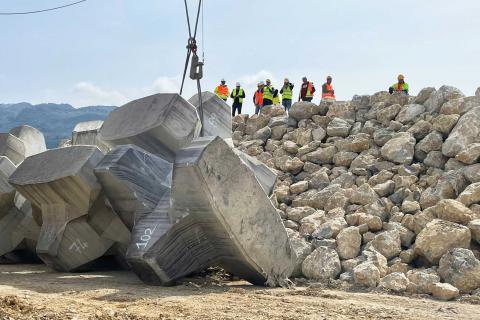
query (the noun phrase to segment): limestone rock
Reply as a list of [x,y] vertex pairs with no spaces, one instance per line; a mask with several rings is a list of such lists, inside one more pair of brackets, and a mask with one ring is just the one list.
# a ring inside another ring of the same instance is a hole
[[474,240],[480,244],[480,219],[476,219],[469,222],[468,227],[470,229],[473,241]]
[[296,257],[294,269],[292,273],[292,277],[298,277],[302,276],[302,264],[306,257],[307,257],[312,253],[313,249],[312,245],[301,237],[297,232],[293,231],[287,231],[291,245]]
[[[201,125],[196,108],[177,94],[158,94],[135,100],[112,111],[104,123],[100,131],[99,138],[110,146],[129,144],[133,144],[142,148],[151,153],[163,156],[168,160],[172,161],[179,150],[190,143],[192,140],[200,134]],[[230,133],[231,125],[228,126]]]
[[392,230],[390,231],[386,231],[376,235],[371,244],[376,250],[388,259],[391,259],[398,256],[401,251],[401,240],[399,232],[396,230]]
[[470,230],[466,227],[452,222],[436,219],[427,224],[417,237],[415,244],[415,253],[425,258],[432,264],[437,264],[442,256],[451,249],[456,248],[468,248],[470,245],[471,235]]
[[413,102],[415,104],[419,104],[423,105],[432,95],[436,90],[435,88],[431,87],[426,87],[421,90],[415,98]]
[[380,280],[380,272],[373,262],[365,262],[356,266],[353,270],[354,283],[361,286],[370,287],[376,287]]
[[414,149],[416,141],[414,137],[409,133],[400,133],[396,135],[383,146],[381,150],[381,153],[384,158],[390,161],[400,164],[409,164],[413,161]]
[[293,118],[298,121],[302,120],[303,119],[310,119],[315,115],[319,114],[320,112],[319,106],[314,104],[315,103],[307,102],[296,102],[298,103],[294,103],[289,112],[289,116]]
[[302,265],[302,272],[307,278],[317,280],[321,280],[336,279],[341,271],[341,266],[339,257],[336,251],[333,249],[325,247],[319,247],[308,256],[304,261]]
[[473,143],[468,145],[467,145],[465,149],[458,154],[457,154],[455,158],[463,163],[468,164],[472,164],[477,163],[480,157],[480,143]]
[[465,206],[465,205],[458,201],[450,199],[445,199],[440,201],[437,205],[433,207],[436,217],[440,219],[452,222],[465,225],[469,223],[473,219],[473,215],[471,210]]
[[480,261],[476,259],[472,251],[464,248],[454,248],[446,253],[440,260],[438,272],[441,278],[446,282],[451,284],[460,290],[460,292],[470,292],[479,288],[480,288]]
[[480,106],[471,110],[460,118],[458,122],[443,145],[442,149],[443,155],[450,157],[454,157],[472,143],[476,142],[477,137],[480,135]]
[[406,123],[411,122],[414,120],[423,113],[425,112],[425,107],[422,105],[416,104],[412,104],[414,105],[407,105],[403,107],[399,113],[396,118],[396,121],[398,121],[405,124]]
[[340,258],[344,260],[351,259],[357,257],[360,249],[362,239],[359,231],[358,227],[353,227],[353,226],[344,229],[340,231],[336,238],[337,246],[337,251]]
[[436,283],[431,286],[431,292],[434,298],[444,301],[449,301],[454,299],[458,297],[459,295],[459,290],[455,287],[450,284],[446,283]]
[[441,133],[446,137],[447,137],[453,128],[454,128],[458,121],[460,117],[459,115],[454,114],[452,115],[440,115],[433,119],[432,124],[433,125],[433,129]]
[[454,99],[461,98],[465,95],[458,89],[454,87],[450,86],[442,86],[440,89],[433,93],[430,97],[424,104],[426,111],[431,113],[438,112],[444,103]]
[[440,282],[440,278],[436,272],[432,269],[417,269],[415,270],[411,270],[407,272],[407,277],[411,283],[415,284],[417,293],[423,293],[430,294],[432,285],[436,283]]
[[379,288],[399,293],[401,292],[405,292],[409,284],[409,281],[405,274],[400,272],[393,272],[382,278],[379,284]]
[[333,119],[328,125],[327,129],[327,133],[329,136],[340,137],[347,137],[349,133],[351,128],[351,124],[350,124],[346,121],[344,119],[338,118],[333,118]]

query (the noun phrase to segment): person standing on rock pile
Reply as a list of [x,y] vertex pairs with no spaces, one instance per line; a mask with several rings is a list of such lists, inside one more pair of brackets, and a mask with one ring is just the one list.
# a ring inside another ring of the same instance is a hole
[[332,77],[328,75],[326,83],[323,84],[322,89],[322,99],[328,99],[333,100],[337,97],[335,97],[335,93],[332,84]]
[[242,87],[241,89],[240,83],[236,82],[236,87],[232,92],[230,97],[234,100],[232,106],[232,117],[236,116],[234,115],[237,110],[240,115],[242,111],[243,100],[246,96],[244,91]]
[[272,101],[274,105],[280,104],[280,100],[279,91],[278,89],[274,89],[273,92],[273,101]]
[[303,81],[301,88],[299,97],[299,101],[305,101],[310,102],[313,100],[313,96],[316,90],[312,82],[308,81],[307,77],[303,77],[302,81]]
[[398,77],[398,83],[396,83],[389,88],[389,93],[392,94],[402,94],[409,95],[409,85],[404,81],[405,79],[404,75],[400,74]]
[[225,79],[221,79],[221,84],[215,88],[214,93],[219,97],[226,102],[228,98],[229,94],[229,90],[227,85]]
[[266,81],[266,85],[262,88],[263,98],[263,107],[274,104],[273,103],[273,99],[274,89],[269,78]]
[[255,106],[255,114],[259,114],[261,107],[262,109],[263,103],[263,91],[264,83],[262,82],[261,81],[258,85],[258,89],[255,93],[253,97],[253,101]]
[[280,92],[282,95],[282,104],[284,107],[286,112],[290,112],[289,111],[292,105],[293,90],[294,86],[289,80],[287,77],[284,81],[284,84]]

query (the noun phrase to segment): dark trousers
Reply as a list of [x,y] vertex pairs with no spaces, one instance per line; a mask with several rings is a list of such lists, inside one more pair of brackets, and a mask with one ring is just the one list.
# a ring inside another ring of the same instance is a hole
[[273,101],[268,99],[264,99],[263,102],[263,106],[265,106],[272,105],[273,103]]
[[238,103],[233,103],[232,108],[232,117],[236,116],[235,115],[236,110],[237,112],[237,114],[241,114],[242,110],[242,104]]
[[313,99],[313,97],[308,98],[304,97],[303,96],[302,101],[309,102],[311,102]]

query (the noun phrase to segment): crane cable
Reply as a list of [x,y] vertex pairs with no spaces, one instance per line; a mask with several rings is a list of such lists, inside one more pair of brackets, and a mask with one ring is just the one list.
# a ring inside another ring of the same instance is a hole
[[203,76],[203,61],[200,61],[197,52],[197,48],[198,50],[196,39],[200,17],[201,14],[202,22],[202,54],[204,59],[204,43],[203,45],[204,30],[203,1],[199,0],[196,18],[194,31],[192,36],[192,30],[190,22],[190,18],[187,0],[184,0],[185,9],[188,29],[189,37],[187,45],[187,52],[181,86],[180,91],[180,95],[182,95],[187,71],[191,56],[193,52],[193,55],[191,61],[190,79],[196,80],[197,84],[198,98],[198,105],[197,109],[201,124],[202,124],[201,135],[203,135],[203,107],[202,94],[200,80]]
[[32,11],[18,12],[0,12],[0,15],[23,15],[40,13],[57,10],[72,6],[79,4],[83,2],[85,2],[88,0],[81,0],[79,1],[78,1],[60,6],[56,7],[39,10]]

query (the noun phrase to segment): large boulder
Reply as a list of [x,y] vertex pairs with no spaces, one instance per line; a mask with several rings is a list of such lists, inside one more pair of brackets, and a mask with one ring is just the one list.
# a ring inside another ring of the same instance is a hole
[[319,106],[313,103],[309,102],[296,102],[298,103],[294,103],[289,112],[289,116],[293,118],[298,121],[305,119],[310,119],[315,115],[319,114],[320,110]]
[[405,124],[406,123],[412,122],[414,120],[423,113],[425,112],[425,108],[423,105],[415,104],[411,104],[413,105],[408,105],[404,106],[398,114],[395,120]]
[[433,207],[433,211],[437,218],[448,221],[456,223],[465,225],[469,223],[473,219],[473,215],[472,211],[460,202],[452,199],[444,199],[436,203],[438,204]]
[[362,242],[362,238],[359,231],[359,228],[353,226],[344,229],[340,231],[336,238],[337,247],[337,251],[341,259],[345,260],[354,258],[358,256],[360,248]]
[[396,292],[398,293],[406,291],[409,284],[409,281],[405,274],[400,272],[393,272],[382,278],[379,284],[379,287],[385,290]]
[[335,118],[328,124],[327,129],[327,133],[329,136],[336,137],[347,137],[349,134],[351,127],[352,127],[350,123],[349,123],[343,119],[339,118]]
[[441,86],[440,89],[434,92],[426,102],[425,100],[424,106],[426,107],[426,111],[432,113],[438,113],[444,103],[454,99],[461,98],[465,95],[458,89],[454,87],[450,86]]
[[462,292],[470,292],[479,288],[480,288],[480,261],[475,256],[471,250],[460,248],[454,248],[443,255],[441,259],[440,259],[438,272],[443,281],[451,284],[457,288]]
[[387,160],[400,164],[409,164],[412,162],[414,154],[414,149],[416,141],[412,134],[403,132],[405,133],[398,133],[384,145],[381,149],[381,155]]
[[305,259],[302,265],[302,269],[303,273],[306,277],[310,279],[321,280],[336,279],[341,271],[341,266],[339,257],[336,251],[333,249],[325,247],[318,247]]
[[356,266],[353,270],[354,283],[360,286],[371,287],[376,287],[380,280],[381,275],[379,270],[377,266],[372,262],[367,261]]
[[471,110],[461,117],[456,125],[443,145],[442,149],[443,155],[450,157],[454,157],[463,150],[469,145],[477,141],[478,137],[480,134],[480,106]]
[[370,243],[375,249],[389,260],[399,255],[401,251],[401,241],[400,234],[398,230],[392,230],[390,231],[386,231],[378,234]]
[[294,277],[298,277],[302,276],[302,265],[304,260],[312,253],[313,249],[312,244],[307,241],[299,235],[299,233],[290,229],[286,229],[290,240],[291,245],[296,257],[295,262],[295,266],[291,276]]
[[[180,149],[189,144],[192,140],[200,135],[201,125],[196,108],[177,94],[157,94],[129,102],[123,106],[113,110],[105,121],[99,133],[99,138],[111,147],[119,145],[132,144],[136,145],[151,153],[159,155],[170,161],[174,160],[175,155]],[[231,130],[231,124],[228,129]]]
[[442,256],[451,249],[456,248],[469,248],[471,239],[471,231],[466,227],[452,222],[436,219],[426,225],[426,226],[418,235],[415,244],[415,250],[416,254],[423,257],[432,264],[437,264]]

